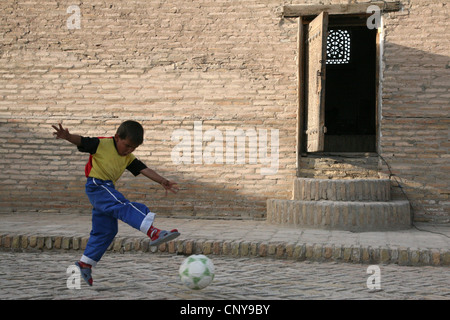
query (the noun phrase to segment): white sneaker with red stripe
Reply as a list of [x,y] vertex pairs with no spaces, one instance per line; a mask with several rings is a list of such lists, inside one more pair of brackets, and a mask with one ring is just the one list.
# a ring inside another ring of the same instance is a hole
[[151,240],[150,245],[151,246],[156,246],[161,244],[172,240],[178,237],[180,234],[177,229],[174,229],[170,231],[162,230],[159,229],[152,226],[151,225],[149,232],[147,233]]
[[93,286],[93,282],[91,266],[80,261],[79,262],[75,262],[75,264],[79,269],[82,277],[89,286]]

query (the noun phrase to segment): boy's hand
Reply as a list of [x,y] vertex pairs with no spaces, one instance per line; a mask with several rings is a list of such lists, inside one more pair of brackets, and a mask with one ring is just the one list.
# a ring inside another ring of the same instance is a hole
[[168,191],[174,192],[172,193],[177,193],[179,190],[177,183],[169,181],[161,176],[153,170],[147,167],[139,172],[143,174],[143,175],[152,180],[162,185],[165,189],[165,194],[167,197]]
[[68,129],[64,129],[61,124],[59,124],[59,128],[53,125],[51,126],[57,131],[52,133],[54,134],[52,135],[56,136],[57,139],[61,139],[68,140],[70,136]]
[[179,190],[177,183],[169,181],[170,180],[164,179],[161,183],[161,185],[165,188],[166,194],[167,197],[168,191],[170,191],[176,194]]
[[77,146],[80,146],[81,144],[81,136],[77,135],[70,134],[68,129],[64,129],[60,123],[59,124],[59,128],[53,125],[51,126],[57,131],[52,134],[58,139],[63,139],[68,141]]

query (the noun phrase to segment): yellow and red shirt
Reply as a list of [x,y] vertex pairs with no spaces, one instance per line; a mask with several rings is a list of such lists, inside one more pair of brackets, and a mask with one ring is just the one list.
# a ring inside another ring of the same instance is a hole
[[127,168],[135,177],[139,174],[141,170],[145,169],[147,166],[136,158],[132,153],[122,157],[117,151],[114,138],[113,137],[103,138],[105,137],[96,138],[82,137],[81,144],[78,148],[79,151],[91,153],[90,154],[89,160],[85,167],[85,173],[86,177],[91,177],[103,180],[110,180],[115,184]]

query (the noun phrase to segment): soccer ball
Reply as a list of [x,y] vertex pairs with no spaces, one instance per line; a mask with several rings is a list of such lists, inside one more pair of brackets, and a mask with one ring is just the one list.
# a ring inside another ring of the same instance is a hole
[[210,259],[204,255],[191,255],[183,261],[179,269],[179,275],[182,283],[190,289],[197,290],[203,289],[209,285],[213,281],[215,273],[214,265]]

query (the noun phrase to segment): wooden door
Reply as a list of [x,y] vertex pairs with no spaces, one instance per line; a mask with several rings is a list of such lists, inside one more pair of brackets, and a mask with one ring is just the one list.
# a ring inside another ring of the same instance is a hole
[[305,90],[306,124],[305,122],[306,132],[306,151],[311,152],[324,151],[324,133],[326,132],[325,123],[325,88],[326,54],[326,46],[328,30],[328,12],[323,12],[313,20],[306,28],[305,45]]

